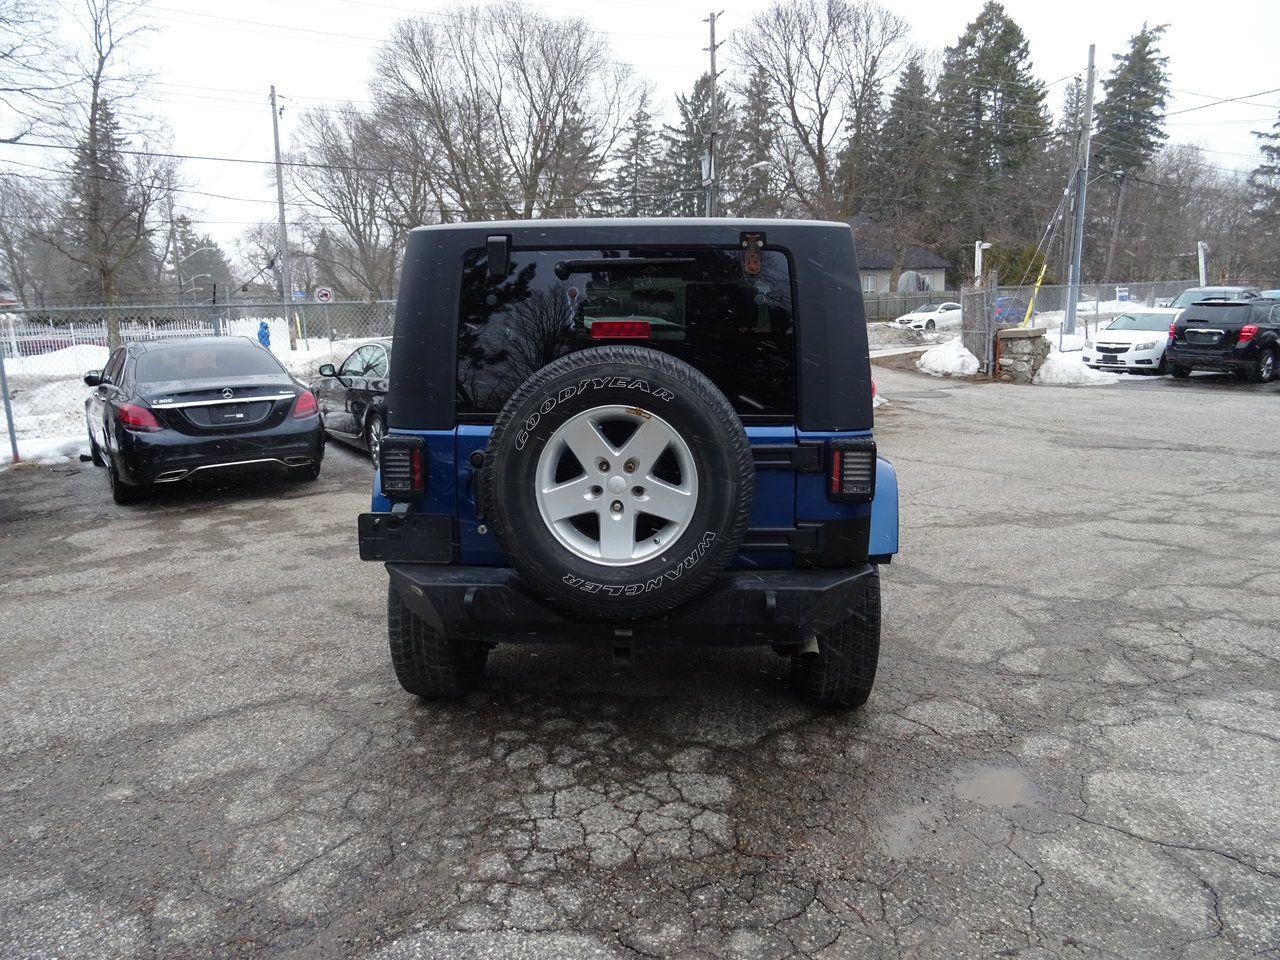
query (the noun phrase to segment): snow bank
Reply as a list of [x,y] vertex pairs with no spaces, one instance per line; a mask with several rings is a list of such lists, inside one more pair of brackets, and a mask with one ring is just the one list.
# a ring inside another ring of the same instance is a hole
[[917,361],[917,368],[923,372],[935,376],[972,376],[979,371],[979,360],[963,346],[961,339],[957,337],[932,348],[924,353]]
[[105,366],[109,356],[109,350],[102,346],[83,344],[32,356],[5,359],[5,371],[10,381],[38,379],[81,377],[90,369],[100,369]]
[[1120,380],[1119,375],[1092,369],[1085,365],[1079,352],[1069,352],[1059,351],[1055,344],[1047,358],[1034,377],[1034,383],[1045,385],[1093,385],[1114,383]]
[[[20,438],[18,442],[19,454],[21,461],[48,465],[60,463],[89,453],[88,435],[47,438]],[[12,458],[11,447],[6,436],[0,443],[0,465],[8,466]]]

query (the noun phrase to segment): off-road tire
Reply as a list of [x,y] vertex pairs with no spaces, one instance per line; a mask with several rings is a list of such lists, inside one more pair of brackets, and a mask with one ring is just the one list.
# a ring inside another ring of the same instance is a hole
[[1169,375],[1175,379],[1186,379],[1190,377],[1192,371],[1190,367],[1183,366],[1178,364],[1169,364]]
[[1276,378],[1277,368],[1280,364],[1280,358],[1275,350],[1271,348],[1266,348],[1258,352],[1258,356],[1248,371],[1248,379],[1254,383],[1265,384],[1273,382]]
[[862,601],[849,617],[838,623],[827,633],[816,636],[818,651],[792,656],[791,683],[794,692],[806,703],[815,707],[848,709],[860,707],[867,701],[873,686],[879,657],[881,622],[880,580],[877,571],[868,581]]
[[[691,366],[667,354],[636,346],[605,346],[568,354],[535,372],[511,396],[495,422],[485,454],[480,493],[484,516],[509,562],[532,592],[573,614],[597,619],[626,620],[664,613],[701,594],[714,583],[741,544],[752,507],[755,475],[751,449],[739,416],[718,388]],[[698,501],[686,526],[661,552],[634,564],[614,566],[593,562],[570,551],[557,540],[538,511],[536,473],[538,457],[557,429],[573,416],[600,406],[621,404],[664,419],[687,445],[697,473]]]
[[460,699],[476,687],[482,677],[490,647],[481,643],[451,639],[433,629],[404,604],[394,584],[388,584],[387,621],[392,664],[398,681],[405,691],[425,699]]

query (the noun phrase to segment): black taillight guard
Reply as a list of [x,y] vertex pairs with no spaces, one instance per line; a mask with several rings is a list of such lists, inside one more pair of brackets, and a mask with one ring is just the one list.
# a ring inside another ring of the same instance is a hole
[[861,437],[838,437],[828,440],[828,495],[831,500],[849,502],[871,502],[875,497],[876,447],[874,439]]
[[423,437],[401,436],[392,434],[384,437],[380,454],[381,491],[389,500],[414,500],[425,491],[427,466],[426,459],[426,443]]

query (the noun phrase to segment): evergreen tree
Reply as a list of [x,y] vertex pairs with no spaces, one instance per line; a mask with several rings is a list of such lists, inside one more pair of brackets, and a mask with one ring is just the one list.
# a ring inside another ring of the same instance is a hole
[[[662,136],[663,152],[660,179],[665,215],[700,215],[704,210],[705,196],[701,188],[703,159],[711,126],[711,79],[709,74],[704,74],[697,80],[690,95],[677,95],[678,124],[665,126]],[[721,198],[731,207],[737,192],[737,183],[742,177],[742,150],[734,106],[722,89],[717,89],[717,108],[716,167]]]
[[147,283],[143,253],[148,252],[149,230],[143,214],[144,207],[134,195],[132,177],[123,157],[124,139],[110,102],[104,99],[99,102],[75,148],[70,172],[69,197],[66,206],[66,233],[58,245],[80,272],[80,295],[107,304],[118,302],[121,294],[141,289]]
[[775,160],[774,151],[778,130],[775,118],[776,105],[767,73],[759,69],[755,69],[740,94],[739,137],[741,144],[741,170],[733,205],[726,203],[724,208],[737,216],[760,217],[777,217],[781,212],[781,203],[772,186],[773,178],[769,167]]
[[1258,140],[1263,159],[1250,175],[1252,211],[1256,236],[1256,257],[1258,269],[1270,277],[1280,276],[1280,116],[1269,132],[1255,131],[1254,135]]
[[839,202],[841,211],[846,218],[864,210],[868,192],[872,187],[871,181],[877,147],[874,137],[883,119],[881,86],[877,81],[862,92],[859,100],[849,104],[844,127],[845,138],[838,153],[838,182],[840,191]]
[[976,19],[970,22],[956,44],[946,49],[937,94],[941,124],[939,148],[945,161],[945,202],[950,214],[952,258],[962,262],[961,254],[975,239],[1034,232],[1029,199],[1014,189],[1015,177],[1050,131],[1044,107],[1045,89],[1032,73],[1028,43],[1022,30],[1005,12],[1001,3],[988,0]]
[[625,138],[621,151],[621,161],[612,183],[613,206],[618,215],[632,217],[649,216],[662,207],[659,202],[661,147],[650,110],[648,91],[643,91],[636,109],[627,125]]
[[178,215],[172,225],[177,275],[177,281],[186,294],[197,299],[208,299],[216,295],[219,300],[230,299],[232,279],[229,262],[220,247],[208,234],[197,234],[192,221],[185,215]]
[[1144,23],[1140,31],[1132,37],[1127,52],[1112,56],[1115,62],[1111,73],[1103,82],[1104,98],[1095,110],[1096,128],[1094,157],[1100,173],[1117,174],[1110,244],[1102,279],[1111,279],[1122,222],[1125,194],[1129,179],[1143,170],[1166,138],[1164,130],[1164,110],[1169,91],[1167,65],[1169,59],[1160,53],[1158,44],[1166,25],[1151,27]]
[[878,174],[867,185],[864,209],[880,225],[895,249],[895,266],[890,282],[896,282],[907,247],[936,240],[936,189],[939,181],[936,109],[923,68],[917,59],[912,59],[902,72],[879,130],[872,161]]

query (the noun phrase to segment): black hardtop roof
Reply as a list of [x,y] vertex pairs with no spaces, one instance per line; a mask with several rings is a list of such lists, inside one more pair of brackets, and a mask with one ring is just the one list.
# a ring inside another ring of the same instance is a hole
[[812,220],[764,220],[740,218],[598,218],[486,221],[418,226],[409,233],[471,235],[479,242],[489,235],[510,235],[515,243],[544,242],[580,246],[609,238],[619,243],[668,243],[676,236],[689,242],[737,243],[737,235],[743,232],[765,232],[767,240],[770,231],[808,231],[851,230],[847,223]]
[[489,236],[507,236],[513,248],[578,249],[648,246],[739,247],[743,233],[762,233],[767,246],[784,248],[790,256],[795,300],[798,426],[813,431],[871,429],[872,419],[867,333],[853,232],[848,224],[826,221],[711,218],[633,218],[472,222],[417,227],[408,234],[396,306],[395,345],[391,361],[389,416],[392,429],[451,429],[455,424],[455,392],[459,302],[464,258],[472,251],[485,248]]

